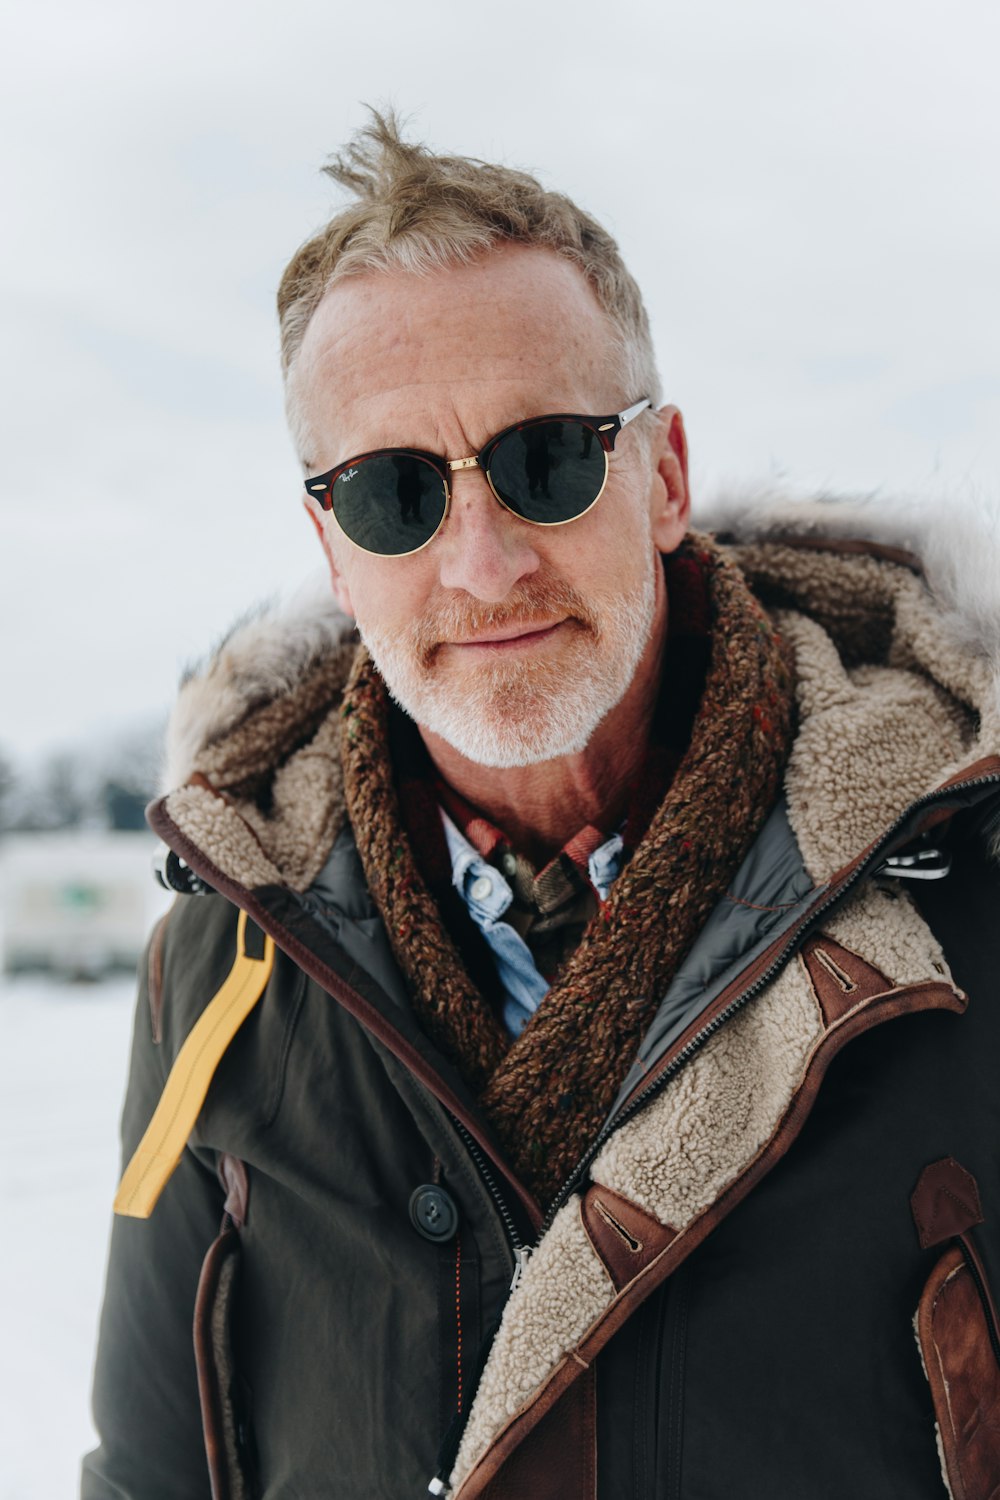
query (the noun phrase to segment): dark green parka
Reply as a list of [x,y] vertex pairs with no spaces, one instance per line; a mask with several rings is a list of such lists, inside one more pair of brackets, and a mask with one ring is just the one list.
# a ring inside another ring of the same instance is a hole
[[908,559],[884,546],[782,536],[743,542],[732,551],[796,652],[800,727],[783,797],[670,987],[606,1125],[545,1218],[508,1171],[468,1088],[417,1026],[340,806],[336,702],[355,644],[331,615],[253,621],[184,689],[173,732],[177,788],[152,809],[180,896],[151,943],[141,986],[122,1138],[127,1162],[146,1128],[181,1045],[240,957],[276,945],[267,987],[223,1056],[182,1159],[148,1219],[116,1218],[94,1388],[101,1447],[84,1461],[83,1500],[196,1500],[207,1495],[395,1500],[427,1493],[550,1500],[829,1500],[988,1498],[1000,1484],[1000,1334],[989,1288],[1000,1281],[1000,874],[992,853],[1000,826],[1000,707],[986,641],[969,641]]

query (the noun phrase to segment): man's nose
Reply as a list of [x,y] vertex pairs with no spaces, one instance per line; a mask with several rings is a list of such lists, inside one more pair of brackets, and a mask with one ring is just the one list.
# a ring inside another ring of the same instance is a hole
[[533,527],[516,517],[497,501],[483,472],[476,467],[451,474],[451,504],[448,517],[436,544],[440,549],[440,581],[443,587],[462,590],[487,603],[497,603],[505,599],[520,579],[533,573],[541,563],[534,546]]

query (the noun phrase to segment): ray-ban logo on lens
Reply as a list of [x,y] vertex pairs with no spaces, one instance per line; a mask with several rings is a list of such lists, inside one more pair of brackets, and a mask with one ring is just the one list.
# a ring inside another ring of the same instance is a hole
[[357,469],[351,468],[343,473],[340,478],[344,483],[352,479],[357,475],[358,471]]

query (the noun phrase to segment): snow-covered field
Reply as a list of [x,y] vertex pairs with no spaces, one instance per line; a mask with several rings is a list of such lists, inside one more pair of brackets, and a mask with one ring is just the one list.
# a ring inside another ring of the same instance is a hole
[[27,977],[0,981],[0,1500],[70,1500],[79,1492],[79,1456],[95,1443],[89,1412],[91,1373],[118,1159],[117,1133],[136,987],[128,977],[90,985]]

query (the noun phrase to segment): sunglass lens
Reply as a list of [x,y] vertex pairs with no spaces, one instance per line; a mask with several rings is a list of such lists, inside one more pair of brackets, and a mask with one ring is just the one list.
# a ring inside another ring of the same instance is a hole
[[489,477],[498,496],[514,513],[532,522],[548,525],[571,520],[587,511],[601,493],[607,472],[606,454],[594,429],[579,422],[569,420],[530,423],[507,434],[497,445],[489,461]]
[[384,454],[362,460],[341,472],[332,487],[332,505],[337,521],[347,536],[360,547],[380,555],[402,555],[419,549],[434,535],[442,520],[446,505],[446,493],[443,478],[427,460],[404,454]]

